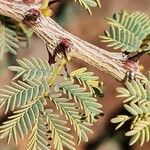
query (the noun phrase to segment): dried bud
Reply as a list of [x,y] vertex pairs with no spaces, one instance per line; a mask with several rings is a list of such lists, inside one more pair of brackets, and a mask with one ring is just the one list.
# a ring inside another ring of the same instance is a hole
[[60,44],[58,45],[62,45],[65,49],[71,48],[73,45],[73,44],[70,39],[66,38],[61,38],[60,40]]
[[34,9],[29,9],[31,10],[28,10],[25,14],[23,21],[23,23],[24,23],[29,26],[37,24],[40,17],[40,12],[38,10]]

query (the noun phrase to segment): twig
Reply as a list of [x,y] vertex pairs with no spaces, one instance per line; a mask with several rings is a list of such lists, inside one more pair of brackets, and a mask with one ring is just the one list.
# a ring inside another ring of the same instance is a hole
[[[55,49],[57,44],[62,37],[70,39],[73,44],[73,47],[70,54],[71,56],[81,60],[91,65],[108,74],[109,74],[116,79],[120,81],[122,81],[124,78],[127,72],[123,66],[123,60],[124,62],[123,54],[121,53],[115,53],[109,52],[93,45],[87,42],[82,40],[66,31],[61,27],[52,19],[48,17],[47,18],[42,16],[39,19],[41,20],[36,24],[29,27],[53,50]],[[3,15],[10,17],[19,22],[23,21],[23,13],[24,15],[27,10],[34,8],[35,9],[39,9],[40,5],[31,5],[29,6],[16,1],[17,2],[12,2],[12,3],[5,0],[1,0],[0,3],[0,14]],[[146,78],[139,72],[137,72],[137,78],[139,78],[146,81]]]

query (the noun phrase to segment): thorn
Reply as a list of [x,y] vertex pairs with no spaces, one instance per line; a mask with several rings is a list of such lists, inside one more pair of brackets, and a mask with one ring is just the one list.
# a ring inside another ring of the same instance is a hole
[[49,7],[54,4],[58,2],[61,2],[61,0],[52,0],[54,1],[50,1],[48,4],[48,8]]
[[50,53],[48,45],[46,43],[46,47],[48,54],[48,61],[50,65],[55,63],[55,57]]
[[70,77],[70,75],[68,71],[67,65],[65,63],[64,68],[64,69],[67,75],[67,77]]
[[129,56],[129,53],[126,53],[127,56],[128,54],[128,58],[126,59],[137,62],[141,57],[142,55],[150,51],[150,50],[144,50],[146,51],[139,52],[132,56]]

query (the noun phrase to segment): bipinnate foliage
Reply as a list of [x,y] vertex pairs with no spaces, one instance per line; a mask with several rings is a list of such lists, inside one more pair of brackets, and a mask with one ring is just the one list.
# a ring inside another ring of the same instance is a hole
[[[17,60],[18,66],[10,66],[9,69],[16,73],[10,85],[6,85],[0,89],[0,109],[4,109],[4,111],[7,116],[0,126],[0,139],[7,139],[7,143],[9,143],[13,140],[17,145],[19,138],[24,139],[25,135],[29,135],[28,141],[27,150],[47,150],[51,149],[62,150],[66,148],[70,150],[75,150],[75,140],[71,133],[73,129],[78,137],[77,145],[83,141],[88,142],[88,133],[92,133],[91,127],[97,120],[102,113],[102,105],[97,100],[97,96],[103,96],[102,89],[101,91],[102,84],[97,76],[95,76],[93,72],[87,72],[86,68],[78,69],[70,73],[69,77],[64,74],[62,75],[60,71],[61,69],[67,62],[62,56],[60,63],[58,65],[50,66],[48,62],[37,58]],[[146,83],[136,79],[129,81],[130,80],[125,81],[124,86],[117,88],[118,96],[124,99],[123,104],[124,108],[128,114],[121,114],[112,119],[111,122],[117,124],[116,130],[123,126],[127,121],[130,125],[128,130],[124,135],[131,137],[129,145],[132,145],[139,141],[141,146],[146,142],[150,141],[150,74]],[[121,49],[122,52],[128,52],[125,54],[138,53],[144,51],[148,54],[150,49],[150,21],[148,16],[140,12],[129,13],[125,11],[121,11],[123,12],[114,14],[113,18],[107,18],[109,26],[109,30],[105,31],[105,35],[100,37],[103,42],[107,43],[107,46],[116,49]],[[16,22],[10,18],[0,15],[0,60],[6,52],[10,52],[16,55],[16,51],[23,42],[27,47],[33,32],[21,23]],[[74,0],[83,6],[92,16],[91,7],[101,7],[101,0]],[[48,0],[45,0],[46,4],[48,6]]]
[[[116,128],[117,129],[118,129],[127,122],[131,123],[130,124],[130,128],[129,131],[127,131],[125,135],[131,137],[129,144],[130,145],[134,145],[132,144],[136,143],[139,139],[141,147],[147,140],[147,143],[150,139],[150,115],[149,117],[150,111],[150,80],[146,83],[141,83],[143,82],[138,80],[134,79],[136,80],[127,81],[124,83],[125,87],[123,88],[121,87],[117,88],[117,92],[120,94],[116,97],[121,97],[125,100],[123,100],[123,105],[125,109],[130,115],[119,115],[111,120],[112,123],[118,124]],[[143,51],[147,51],[147,53],[148,53],[150,46],[149,47],[150,41],[150,21],[148,16],[143,13],[137,12],[130,13],[123,11],[120,13],[114,14],[113,18],[107,18],[108,22],[110,26],[108,31],[105,31],[105,36],[99,36],[102,38],[102,42],[106,42],[108,47],[112,47],[115,49],[121,49],[122,52],[134,53],[138,53]]]
[[[17,145],[18,141],[18,138],[24,139],[24,136],[30,133],[28,145],[28,150],[34,149],[36,150],[53,148],[57,150],[61,150],[65,147],[71,150],[75,150],[73,137],[70,133],[71,129],[67,126],[69,122],[76,133],[78,138],[78,144],[83,140],[88,142],[88,133],[92,133],[92,130],[90,128],[102,113],[101,109],[102,105],[98,103],[96,97],[96,93],[102,94],[100,87],[101,83],[98,81],[98,77],[91,72],[87,72],[86,68],[82,68],[75,71],[71,73],[69,77],[61,82],[55,84],[51,81],[60,77],[59,74],[56,75],[57,70],[60,66],[60,64],[53,69],[47,62],[40,59],[31,58],[30,60],[24,58],[23,60],[17,60],[19,65],[10,67],[11,70],[17,72],[13,80],[19,78],[19,80],[6,86],[0,90],[0,107],[5,109],[5,113],[12,112],[5,121],[4,121],[0,127],[1,139],[6,138],[8,143],[10,143],[12,139]],[[58,110],[59,114],[53,111]],[[60,78],[62,78],[61,74]]]
[[16,55],[17,54],[16,50],[19,48],[19,44],[21,44],[21,42],[25,43],[25,46],[28,46],[29,41],[31,36],[32,36],[32,32],[28,29],[21,23],[18,23],[11,19],[11,18],[3,16],[0,15],[0,59],[2,59],[5,53],[8,52],[9,52]]
[[48,84],[46,80],[40,80],[42,81],[35,79],[31,80],[27,80],[26,82],[20,81],[18,81],[18,83],[13,82],[11,83],[12,85],[10,86],[6,85],[5,88],[1,89],[0,90],[1,93],[0,94],[1,99],[0,104],[0,108],[2,108],[2,106],[5,106],[5,113],[7,113],[9,109],[12,111],[17,107],[23,106],[33,99],[35,99],[41,96],[46,92],[48,91]]
[[14,54],[16,54],[15,48],[16,49],[20,47],[17,45],[18,40],[16,39],[18,38],[14,38],[17,36],[15,31],[12,30],[3,25],[0,25],[0,58],[1,60],[5,52],[10,52]]
[[76,103],[79,102],[81,109],[84,110],[85,114],[84,114],[87,118],[88,121],[92,123],[93,123],[94,119],[98,114],[99,116],[100,111],[98,110],[102,107],[101,105],[96,103],[96,99],[92,96],[93,94],[89,92],[86,92],[86,89],[84,87],[80,87],[80,85],[74,84],[71,82],[65,82],[63,83],[59,85],[58,84],[58,88],[64,92],[64,93],[68,94],[70,99],[75,99]]
[[46,124],[44,119],[43,119],[42,115],[38,114],[37,119],[36,117],[35,123],[33,127],[29,138],[28,147],[27,149],[30,150],[39,149],[43,148],[41,149],[49,150],[50,148],[48,147],[49,143],[48,138],[48,129],[46,128]]
[[148,83],[143,83],[138,80],[132,80],[131,82],[127,81],[125,84],[125,88],[121,87],[117,88],[117,92],[120,94],[116,97],[121,97],[125,100],[123,100],[123,105],[126,110],[130,115],[119,115],[111,120],[112,123],[118,124],[116,128],[117,129],[118,129],[128,121],[130,122],[130,127],[129,131],[127,131],[125,135],[131,137],[129,144],[130,145],[134,145],[132,144],[136,143],[139,139],[141,147],[144,143],[144,142],[148,142],[150,139],[150,81],[146,82]]
[[85,89],[86,89],[87,86],[92,94],[93,93],[95,95],[96,95],[100,96],[102,93],[101,89],[98,87],[104,86],[102,85],[103,83],[98,81],[99,77],[93,75],[95,74],[92,72],[87,72],[87,68],[82,68],[80,69],[79,69],[75,71],[72,72],[71,75],[70,75],[73,80],[78,80],[79,83],[82,84]]
[[102,40],[102,42],[106,42],[108,47],[113,47],[114,49],[118,49],[120,48],[122,52],[128,52],[132,53],[135,52],[139,52],[147,50],[149,50],[149,45],[150,37],[149,39],[150,29],[150,20],[148,16],[143,13],[139,12],[127,13],[129,12],[123,11],[121,13],[117,13],[113,15],[113,18],[107,18],[108,22],[108,23],[110,26],[108,32],[106,29],[105,34],[105,36],[100,36],[100,37]]
[[22,76],[22,80],[24,81],[28,79],[31,80],[35,78],[41,79],[43,78],[47,78],[51,75],[52,69],[52,68],[47,61],[42,61],[39,57],[38,59],[32,58],[30,59],[32,60],[25,59],[25,58],[22,60],[17,60],[18,66],[12,66],[8,68],[12,71],[13,71],[17,72],[13,79],[11,80],[14,80]]

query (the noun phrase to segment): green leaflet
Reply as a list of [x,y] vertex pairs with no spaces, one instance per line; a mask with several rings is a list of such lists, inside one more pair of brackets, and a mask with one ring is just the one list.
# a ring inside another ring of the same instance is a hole
[[61,150],[63,150],[63,146],[71,150],[75,150],[75,148],[73,146],[75,145],[73,141],[72,142],[73,137],[69,132],[71,129],[67,127],[65,127],[66,121],[61,120],[59,117],[59,115],[52,113],[52,110],[48,109],[44,111],[46,112],[45,116],[48,124],[48,126],[52,133],[52,137],[54,145],[54,149]]
[[111,122],[117,124],[118,124],[116,128],[116,131],[118,129],[123,125],[124,125],[125,122],[130,119],[128,116],[124,115],[119,115],[115,118],[111,119]]
[[49,150],[49,146],[48,148],[49,143],[48,139],[49,137],[47,135],[48,130],[45,125],[46,124],[43,119],[42,115],[38,115],[38,116],[35,121],[34,128],[33,126],[32,132],[29,138],[28,146],[27,150]]
[[114,49],[118,49],[119,48],[124,52],[131,52],[129,53],[135,52],[139,52],[143,50],[141,46],[142,45],[144,40],[150,33],[150,21],[148,17],[148,16],[143,13],[137,12],[130,13],[123,11],[123,12],[115,14],[114,14],[113,18],[107,18],[108,22],[108,23],[110,26],[109,30],[107,31],[105,31],[105,36],[100,36],[101,39],[102,37],[102,42],[106,42],[108,47],[114,47]]
[[99,116],[102,112],[100,109],[101,109],[102,105],[98,103],[97,102],[96,98],[93,98],[91,93],[90,92],[86,92],[86,90],[78,85],[76,84],[74,84],[70,81],[68,81],[63,83],[59,85],[58,84],[58,88],[64,92],[64,94],[67,94],[70,99],[74,99],[77,104],[78,102],[81,108],[81,110],[84,110],[88,121],[89,122],[93,123],[95,119],[95,117]]
[[49,91],[49,88],[47,82],[45,80],[41,81],[35,79],[32,81],[28,80],[27,83],[20,81],[17,83],[12,82],[12,86],[5,86],[5,88],[4,89],[0,89],[0,100],[1,98],[0,105],[0,109],[3,106],[5,106],[5,113],[7,113],[10,108],[12,112],[17,107],[18,107],[26,105],[28,102],[33,100],[39,97],[39,96],[43,96],[44,93]]
[[0,20],[3,25],[5,25],[5,27],[6,27],[14,31],[15,31],[17,36],[16,37],[19,41],[20,42],[24,42],[27,47],[32,36],[32,32],[33,33],[27,26],[20,22],[19,23],[14,21],[14,20],[8,17],[0,15]]
[[140,82],[141,81],[136,80],[138,81],[134,81],[134,80],[130,83],[131,82],[126,82],[125,84],[126,88],[119,87],[116,89],[119,94],[117,97],[124,97],[123,103],[124,101],[124,103],[131,102],[136,103],[137,101],[140,105],[146,101],[147,101],[147,97],[146,90]]
[[21,23],[18,23],[11,19],[11,18],[4,16],[0,15],[0,59],[2,59],[4,54],[7,52],[11,52],[11,53],[16,55],[17,54],[16,51],[21,45],[19,44],[25,44],[25,46],[26,48],[29,44],[29,40],[30,40],[32,35],[32,31],[26,27]]
[[2,59],[4,54],[4,53],[9,52],[14,53],[12,54],[16,54],[16,49],[17,49],[19,48],[18,43],[18,39],[15,37],[17,36],[15,31],[12,30],[3,25],[0,25],[0,59]]
[[[101,110],[100,110],[102,106],[97,102],[95,98],[92,98],[93,94],[95,94],[95,92],[93,89],[94,86],[96,88],[102,93],[98,79],[100,79],[96,76],[94,76],[94,73],[90,72],[86,72],[87,68],[81,68],[71,72],[70,76],[71,80],[66,82],[64,82],[54,87],[57,92],[54,96],[52,92],[52,94],[48,94],[51,100],[56,106],[56,107],[60,112],[60,113],[65,115],[66,119],[70,121],[71,125],[73,125],[75,131],[77,132],[78,136],[78,144],[82,141],[80,140],[88,141],[87,133],[91,132],[92,134],[92,130],[90,129],[89,128],[102,112]],[[75,84],[74,83],[76,78],[79,82],[79,85]],[[70,102],[70,99],[72,99],[76,102]],[[80,84],[84,86],[80,88]],[[78,105],[79,103],[80,107],[78,109]],[[90,92],[86,91],[90,90]]]
[[70,121],[71,125],[73,125],[74,129],[78,135],[78,144],[83,140],[87,142],[88,140],[87,133],[93,133],[91,129],[88,128],[93,124],[87,122],[86,117],[85,118],[85,119],[80,110],[76,108],[76,104],[74,103],[69,102],[69,99],[68,99],[61,97],[61,94],[54,94],[56,95],[52,95],[51,94],[50,99],[53,101],[57,108],[58,109],[60,110],[60,113],[65,115],[66,119]]
[[103,93],[101,89],[103,85],[103,83],[101,82],[99,82],[99,77],[95,76],[93,72],[87,72],[87,68],[81,68],[76,70],[72,72],[71,73],[70,75],[71,79],[75,80],[74,79],[78,80],[79,84],[83,85],[83,86],[85,89],[86,91],[89,87],[90,92],[95,95],[100,96],[102,97],[103,95]]
[[0,127],[0,131],[1,135],[0,138],[2,139],[7,137],[7,141],[9,144],[12,137],[13,139],[16,144],[18,143],[17,138],[18,140],[17,135],[21,138],[23,139],[24,138],[24,134],[28,135],[28,130],[30,129],[31,131],[32,127],[32,124],[36,122],[35,121],[38,115],[39,111],[43,111],[43,105],[41,101],[44,100],[39,98],[35,100],[34,100],[23,106],[21,106],[19,110],[15,111],[14,110],[14,115],[13,115],[7,118],[10,120],[3,122],[3,123]]
[[[102,113],[101,109],[102,105],[98,103],[95,97],[96,94],[94,88],[96,88],[99,93],[102,93],[101,88],[100,90],[101,85],[98,79],[100,79],[91,72],[86,72],[86,69],[84,68],[79,69],[71,73],[69,82],[63,82],[59,84],[53,85],[57,79],[62,78],[59,76],[60,70],[60,65],[59,65],[53,69],[49,66],[48,62],[40,59],[31,58],[30,60],[24,58],[23,60],[17,60],[19,66],[12,66],[8,68],[13,71],[17,72],[14,78],[14,80],[22,77],[22,80],[18,80],[16,83],[12,82],[10,86],[6,85],[4,88],[0,89],[0,107],[5,106],[5,114],[10,110],[14,114],[9,116],[7,120],[0,127],[1,139],[7,138],[8,144],[12,138],[17,145],[18,141],[18,136],[23,139],[25,134],[26,136],[31,129],[31,133],[28,140],[28,150],[39,150],[43,149],[48,150],[52,146],[57,150],[62,150],[66,148],[70,150],[75,150],[74,146],[73,137],[70,133],[71,129],[67,127],[66,119],[72,125],[77,135],[78,139],[78,145],[82,141],[88,141],[88,137],[87,134],[93,132],[90,128],[93,124],[98,118],[98,116]],[[56,110],[54,106],[60,111],[60,115],[64,115],[66,118],[60,119],[59,115],[52,112],[52,110]],[[59,90],[57,93],[52,88]],[[70,99],[75,100],[75,102],[70,101]],[[74,83],[78,80],[78,84]],[[49,81],[53,80],[54,82]],[[53,143],[52,145],[49,143]]]
[[42,61],[41,59],[37,58],[38,59],[32,58],[29,60],[24,58],[23,60],[17,60],[17,64],[18,62],[19,66],[11,66],[8,68],[12,71],[18,72],[17,73],[13,79],[11,80],[14,80],[20,77],[21,75],[23,79],[23,81],[24,81],[28,79],[29,80],[33,80],[34,78],[43,79],[41,78],[46,78],[50,77],[52,70],[52,68],[47,61]]
[[132,145],[138,141],[136,140],[140,140],[140,145],[142,146],[146,141],[149,142],[150,138],[150,121],[145,119],[143,121],[142,117],[140,121],[139,119],[134,125],[133,129],[129,131],[124,135],[128,136],[132,136],[131,137],[129,144],[130,145]]
[[150,114],[150,109],[149,90],[150,84],[149,82],[144,84],[138,80],[133,80],[130,82],[126,81],[125,83],[125,87],[124,88],[122,87],[117,88],[117,92],[120,94],[116,97],[122,97],[123,99],[124,107],[130,114],[130,116],[124,115],[119,115],[111,120],[112,123],[118,124],[116,128],[117,129],[121,127],[126,121],[131,120],[132,120],[129,131],[124,135],[128,136],[132,137],[131,138],[129,142],[129,146],[135,144],[139,139],[141,147],[147,140],[147,143],[150,139],[150,120],[149,122]]
[[90,7],[98,7],[96,6],[101,7],[101,5],[100,0],[75,0],[75,2],[77,2],[82,6],[88,11],[91,16],[92,14]]

